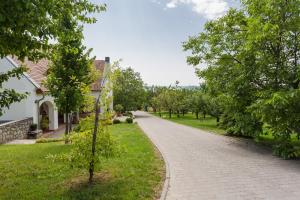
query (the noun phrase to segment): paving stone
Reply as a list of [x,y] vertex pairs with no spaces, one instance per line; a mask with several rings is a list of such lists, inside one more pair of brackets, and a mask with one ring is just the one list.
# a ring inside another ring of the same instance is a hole
[[178,124],[152,116],[144,112],[135,112],[136,120],[140,126],[149,137],[160,149],[168,163],[170,171],[170,177],[169,188],[166,199],[169,200],[205,200],[209,199],[228,200],[288,200],[300,199],[300,162],[283,160],[272,155],[270,151],[261,147],[254,145],[251,141],[247,140],[227,137],[214,134]]

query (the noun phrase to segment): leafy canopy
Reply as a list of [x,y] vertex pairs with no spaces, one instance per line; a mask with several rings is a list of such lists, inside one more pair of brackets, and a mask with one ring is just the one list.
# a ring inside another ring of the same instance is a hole
[[113,86],[113,93],[114,99],[113,101],[115,105],[119,104],[123,106],[124,111],[129,111],[136,110],[142,107],[143,102],[144,104],[145,98],[145,92],[144,83],[139,73],[134,71],[133,69],[129,67],[130,68],[124,69],[119,68],[114,71],[115,75]]
[[[97,20],[88,14],[105,10],[106,6],[104,5],[97,5],[85,0],[45,0],[41,1],[31,0],[22,1],[18,0],[10,0],[8,1],[1,1],[0,6],[0,58],[11,55],[17,56],[22,61],[26,56],[29,60],[36,61],[44,57],[48,57],[52,54],[53,46],[64,34],[64,30],[61,29],[61,21],[67,16],[80,23],[93,23]],[[26,98],[26,94],[20,94],[14,90],[3,88],[3,83],[13,77],[20,78],[20,75],[27,70],[24,67],[7,72],[1,73],[0,82],[0,117],[3,113],[3,107],[9,108],[12,103],[21,101],[22,99]]]

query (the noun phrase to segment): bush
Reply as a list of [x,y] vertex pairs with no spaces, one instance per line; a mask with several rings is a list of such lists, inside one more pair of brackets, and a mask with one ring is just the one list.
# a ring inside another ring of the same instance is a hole
[[114,108],[118,115],[121,114],[124,108],[123,107],[121,104],[118,104],[114,107],[116,108]]
[[82,118],[77,126],[75,126],[75,129],[74,127],[73,131],[78,132],[84,131],[89,129],[93,129],[94,121],[94,116],[88,116],[90,117]]
[[37,129],[37,124],[31,124],[30,127],[30,131],[36,131]]
[[120,124],[122,122],[118,119],[114,119],[113,122],[113,124]]
[[41,120],[41,124],[40,125],[42,130],[45,131],[49,129],[49,120],[47,116],[43,115]]
[[127,119],[126,117],[126,122],[129,123],[133,123],[133,119],[129,117]]
[[274,146],[273,149],[273,154],[280,157],[284,159],[292,159],[300,157],[300,151],[299,147],[297,147],[291,144],[290,142],[286,141],[282,141],[281,143]]
[[36,142],[37,143],[45,143],[58,142],[66,140],[63,138],[39,138],[41,139],[37,139]]

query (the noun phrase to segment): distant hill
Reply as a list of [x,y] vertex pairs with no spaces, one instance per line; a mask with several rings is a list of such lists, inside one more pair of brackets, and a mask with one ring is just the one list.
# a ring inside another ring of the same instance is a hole
[[194,89],[198,89],[201,87],[199,86],[195,86],[192,85],[188,86],[178,86],[185,89],[193,90]]

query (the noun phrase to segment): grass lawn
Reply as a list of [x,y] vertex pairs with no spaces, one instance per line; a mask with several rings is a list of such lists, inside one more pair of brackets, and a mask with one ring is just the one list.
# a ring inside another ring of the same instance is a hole
[[118,157],[103,161],[102,169],[96,175],[96,183],[92,186],[86,186],[88,176],[85,171],[77,169],[70,169],[66,163],[60,162],[55,163],[45,158],[49,154],[57,154],[70,151],[71,146],[60,143],[51,143],[28,145],[15,145],[11,146],[5,145],[0,146],[0,200],[9,199],[35,199],[80,199],[127,200],[150,200],[155,199],[159,196],[164,176],[164,164],[159,154],[148,139],[142,132],[136,124],[119,124],[110,126],[113,134],[122,146],[124,146],[125,152]]
[[[266,146],[272,146],[280,143],[280,140],[276,139],[272,134],[269,134],[265,135],[261,135],[255,138],[255,141],[258,143],[262,144]],[[296,146],[300,147],[300,139],[299,141],[296,134],[292,134],[291,137],[291,143],[295,146]]]
[[[168,113],[162,113],[162,118],[181,124],[204,130],[212,132],[219,134],[224,134],[225,132],[224,130],[217,127],[217,124],[216,119],[210,116],[206,116],[205,120],[202,115],[199,114],[199,119],[196,119],[195,115],[194,115],[191,113],[185,114],[185,116],[180,115],[179,119],[177,116],[178,115],[173,114],[171,120],[169,117]],[[159,114],[157,113],[151,113],[154,115],[159,117]]]

